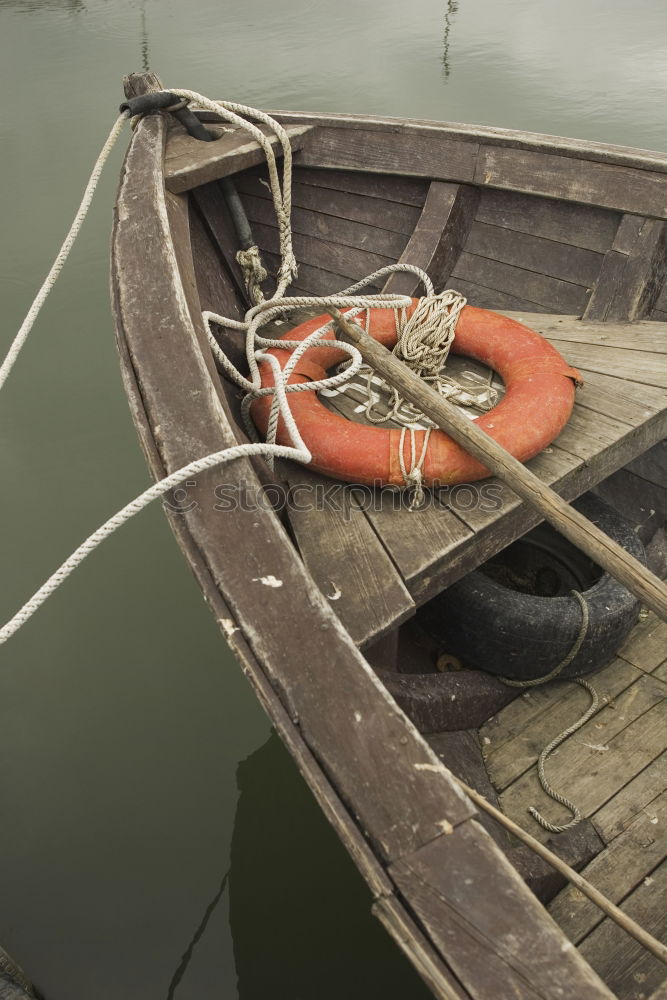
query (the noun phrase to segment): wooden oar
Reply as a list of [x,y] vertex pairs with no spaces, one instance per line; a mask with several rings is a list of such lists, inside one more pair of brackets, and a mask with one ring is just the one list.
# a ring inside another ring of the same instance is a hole
[[519,461],[419,377],[390,351],[375,340],[356,324],[346,320],[338,310],[329,308],[330,313],[347,340],[353,342],[366,362],[392,387],[396,389],[467,451],[541,513],[544,518],[575,545],[622,583],[662,619],[667,621],[667,586],[643,565],[540,480]]

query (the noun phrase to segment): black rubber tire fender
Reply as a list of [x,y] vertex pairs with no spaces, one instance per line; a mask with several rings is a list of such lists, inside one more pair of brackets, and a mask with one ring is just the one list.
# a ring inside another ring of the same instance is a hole
[[[582,609],[575,595],[544,597],[519,592],[503,585],[477,569],[421,608],[417,618],[426,630],[469,666],[519,680],[527,680],[546,675],[565,658],[577,639],[582,623]],[[559,676],[570,677],[591,673],[611,661],[638,618],[641,602],[608,573],[603,573],[596,583],[582,593],[590,614],[587,634],[577,655]],[[592,494],[586,494],[572,505],[646,566],[645,549],[631,524],[606,503]]]

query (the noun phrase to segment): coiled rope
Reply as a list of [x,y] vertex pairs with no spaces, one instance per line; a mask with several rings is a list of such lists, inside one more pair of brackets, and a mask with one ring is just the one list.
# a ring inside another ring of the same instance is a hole
[[[497,391],[490,385],[478,392],[470,392],[443,371],[454,340],[456,324],[468,300],[456,290],[448,289],[436,295],[431,291],[421,298],[409,318],[405,309],[395,310],[397,338],[393,353],[414,372],[441,395],[457,404],[487,410],[497,403]],[[435,427],[434,422],[402,397],[395,387],[389,387],[389,397],[384,406],[379,408],[380,399],[372,384],[378,380],[370,365],[363,365],[359,374],[366,377],[365,392],[366,398],[364,416],[370,424],[393,422],[401,426],[399,445],[399,462],[402,475],[410,497],[409,510],[419,509],[425,500],[422,471],[431,432]],[[415,431],[425,429],[423,446],[417,459]],[[370,311],[366,313],[366,330],[370,329]],[[409,438],[409,458],[406,462],[406,442]]]

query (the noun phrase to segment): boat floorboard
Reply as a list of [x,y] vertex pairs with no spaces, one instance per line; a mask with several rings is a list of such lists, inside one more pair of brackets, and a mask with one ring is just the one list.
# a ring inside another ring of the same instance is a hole
[[[292,530],[306,565],[356,642],[364,647],[396,627],[416,607],[483,562],[538,523],[540,517],[498,480],[491,478],[479,483],[456,486],[429,495],[427,507],[415,513],[409,510],[396,491],[353,488],[354,504],[342,496],[351,489],[322,479],[322,491],[328,482],[334,499],[325,510],[289,510]],[[568,499],[574,499],[667,436],[667,359],[663,324],[647,321],[624,324],[586,324],[574,316],[508,313],[544,335],[582,372],[585,383],[578,393],[572,418],[557,440],[527,465],[544,481]],[[360,580],[358,537],[369,536],[368,524],[387,554],[383,571],[383,589],[393,597],[379,608],[377,578]],[[312,485],[311,475],[294,466],[288,477],[293,490],[301,482]],[[321,540],[334,528],[337,541],[334,553]],[[359,421],[361,404],[352,398],[344,403]]]
[[[667,933],[665,894],[667,887],[667,755],[664,744],[667,715],[667,625],[650,612],[641,619],[613,661],[590,679],[599,693],[602,709],[547,760],[546,774],[553,787],[576,803],[585,818],[589,818],[606,847],[581,872],[600,890],[660,938]],[[553,823],[568,822],[569,811],[548,798],[539,785],[535,766],[541,749],[588,706],[588,694],[569,680],[529,690],[484,725],[479,733],[488,771],[505,813],[544,843],[551,837],[527,812],[532,804]],[[664,967],[609,920],[573,886],[566,887],[550,902],[550,913],[599,974],[622,1000],[639,1000],[650,995],[663,981]]]

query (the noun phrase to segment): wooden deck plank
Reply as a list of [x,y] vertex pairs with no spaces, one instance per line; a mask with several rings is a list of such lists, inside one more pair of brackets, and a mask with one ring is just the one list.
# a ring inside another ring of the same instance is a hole
[[[561,682],[532,690],[528,699],[521,698],[507,708],[492,722],[487,723],[482,730],[487,768],[496,788],[502,791],[534,765],[547,742],[581,716],[590,703],[590,697],[580,686],[569,682]],[[601,706],[608,705],[642,676],[641,671],[621,659],[617,658],[591,679],[600,698]],[[598,715],[596,724],[605,725],[602,710]],[[517,707],[513,713],[509,711],[516,703]]]
[[[413,599],[420,603],[503,547],[538,522],[538,518],[506,487],[491,479],[479,483],[440,491],[425,511],[410,513],[389,490],[370,505],[366,497],[367,514],[406,583]],[[607,476],[664,435],[667,430],[667,394],[661,389],[610,375],[593,372],[585,375],[587,383],[578,393],[573,417],[556,442],[528,464],[538,475],[568,497],[574,497]],[[566,357],[579,348],[614,356],[617,347],[599,345],[606,327],[582,323],[574,317],[540,317],[531,312],[512,312],[513,316],[550,337],[555,329],[560,337],[586,338],[595,342],[557,341]],[[640,323],[639,337],[653,335],[653,324]],[[634,330],[626,325],[615,325],[610,336],[621,338],[623,329]],[[632,356],[646,357],[647,351],[631,351]]]
[[593,286],[598,277],[604,258],[601,254],[550,239],[545,239],[535,235],[516,232],[503,227],[475,221],[465,246],[467,252],[580,285]]
[[544,920],[542,906],[534,896],[520,902],[496,883],[508,862],[491,853],[492,839],[475,821],[469,821],[390,867],[389,874],[401,892],[409,898],[418,918],[445,954],[450,955],[453,970],[474,1000],[499,1000],[499,986],[502,982],[503,995],[518,1000],[561,1000],[565,997],[607,998],[611,996],[574,949],[564,949],[562,939]]
[[620,218],[618,213],[588,205],[582,205],[508,191],[484,189],[476,217],[478,222],[496,226],[502,226],[511,231],[529,234],[549,240],[599,253],[606,253],[614,240]]
[[[579,945],[579,951],[621,1000],[643,1000],[664,984],[665,968],[663,963],[644,949],[615,923],[607,918]],[[621,909],[657,938],[664,940],[667,933],[667,863],[663,862],[621,905]]]
[[667,785],[667,751],[665,751],[618,791],[613,797],[594,813],[592,818],[594,825],[605,842],[609,843],[623,832],[644,809],[649,809],[651,804]]
[[[220,133],[220,138],[212,142],[197,140],[186,134],[177,134],[170,138],[165,157],[164,175],[167,188],[174,193],[181,193],[198,186],[238,172],[265,161],[265,155],[261,146],[242,129],[222,129]],[[293,151],[299,149],[306,136],[312,129],[308,126],[291,126],[286,129]],[[275,156],[282,156],[282,148],[276,136],[265,126],[260,126],[268,138]]]
[[667,326],[646,320],[631,323],[625,322],[603,324],[581,320],[573,315],[547,315],[539,314],[532,316],[524,312],[507,310],[507,314],[549,339],[565,342],[644,351],[660,354],[667,354]]
[[618,655],[648,674],[652,672],[664,661],[667,651],[667,623],[660,621],[654,613],[649,611],[639,622],[635,627],[619,650]]
[[[641,811],[624,831],[580,873],[614,903],[618,903],[632,892],[667,856],[667,791],[663,791],[649,806]],[[550,913],[572,942],[576,945],[604,919],[604,913],[571,884],[560,892],[548,907]]]
[[579,314],[583,311],[589,295],[589,289],[584,284],[560,280],[519,267],[473,254],[465,250],[461,254],[452,272],[451,281],[454,286],[459,279],[507,293],[525,301],[537,303],[552,312],[572,314]]
[[[415,265],[423,269],[430,277],[437,292],[445,287],[446,281],[464,245],[474,218],[474,214],[479,197],[478,190],[469,186],[432,181],[419,221],[400,258],[400,262]],[[416,275],[407,273],[390,275],[383,291],[414,296],[423,293],[422,284]]]
[[589,344],[575,344],[560,340],[555,337],[550,339],[554,346],[562,352],[567,354],[570,363],[585,370],[589,370],[607,374],[644,385],[667,388],[667,356],[663,354],[657,355],[651,352],[619,348],[610,349],[604,346]]
[[300,552],[309,571],[356,644],[362,648],[396,628],[414,613],[414,604],[403,582],[349,488],[331,481],[293,463],[284,463],[282,470],[290,489],[287,512]]
[[[646,675],[617,698],[614,710],[607,706],[600,715],[591,720],[549,760],[547,767],[548,777],[553,786],[566,791],[567,796],[578,804],[584,816],[590,816],[663,751],[665,725],[667,721],[667,687]],[[528,819],[527,808],[532,804],[553,822],[563,822],[570,818],[569,811],[547,797],[539,785],[534,769],[523,774],[500,795],[504,811],[522,825],[529,824],[530,831],[542,841],[549,836],[534,820]],[[545,743],[550,736],[545,732]]]
[[[333,172],[295,170],[292,188],[292,204],[294,208],[316,212],[338,219],[349,219],[373,229],[379,228],[410,237],[420,216],[427,185],[425,181],[418,183],[417,204],[391,200],[392,187],[385,183],[386,198],[380,196],[377,179],[373,188],[374,194],[343,190],[330,187]],[[240,173],[235,179],[237,189],[242,195],[272,201],[265,170]],[[323,175],[321,185],[315,185],[310,173]],[[346,187],[353,187],[349,180],[344,180]],[[356,174],[347,177],[359,178]]]

